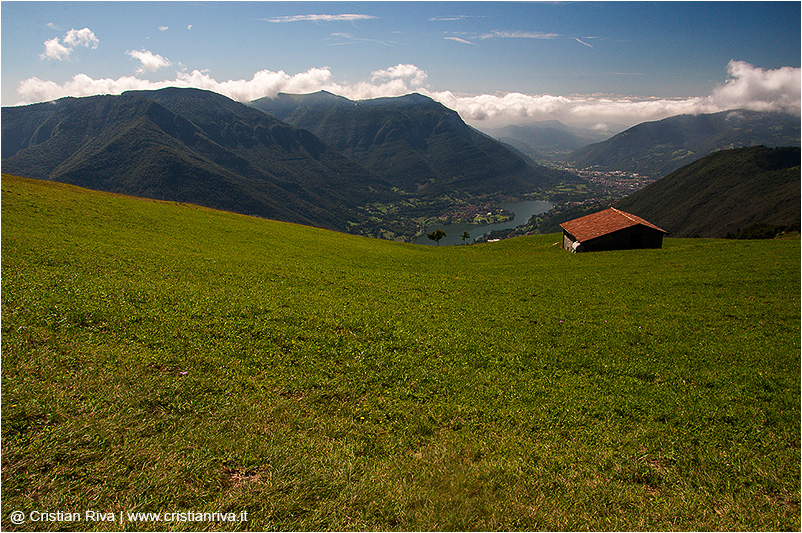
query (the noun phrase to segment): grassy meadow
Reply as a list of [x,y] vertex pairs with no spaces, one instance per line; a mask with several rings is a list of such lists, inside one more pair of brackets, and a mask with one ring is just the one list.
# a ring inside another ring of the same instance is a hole
[[[800,530],[800,239],[753,241],[666,239],[663,249],[569,255],[554,234],[471,246],[422,246],[381,241],[172,203],[148,201],[2,175],[2,530]],[[237,521],[168,520],[164,513],[236,513]],[[114,514],[112,523],[87,520],[87,510]],[[62,520],[55,513],[79,513],[82,520]],[[162,513],[158,520],[129,517],[139,513]],[[22,524],[12,523],[13,511],[25,513]]]

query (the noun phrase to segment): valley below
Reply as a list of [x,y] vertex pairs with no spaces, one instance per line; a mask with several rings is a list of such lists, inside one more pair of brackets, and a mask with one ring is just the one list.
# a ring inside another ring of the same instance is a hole
[[[487,241],[487,232],[500,239],[529,234],[536,232],[536,221],[531,217],[541,217],[552,210],[551,216],[556,216],[563,211],[588,205],[609,205],[657,180],[633,173],[598,169],[577,169],[568,165],[557,163],[556,167],[562,171],[575,176],[572,180],[529,194],[515,196],[493,195],[479,197],[447,195],[431,200],[423,200],[411,197],[401,202],[368,205],[362,210],[369,216],[364,234],[371,233],[384,239],[421,244],[436,244],[425,236],[435,229],[444,230],[448,235],[439,243],[451,245]],[[470,234],[470,239],[462,240],[463,231]]]
[[[677,117],[631,127],[604,140],[600,131],[562,125],[556,121],[498,129],[499,141],[467,125],[456,112],[421,94],[355,101],[322,91],[310,94],[287,94],[241,103],[212,92],[195,89],[168,88],[152,91],[132,91],[117,95],[61,99],[54,102],[3,108],[2,149],[4,171],[27,177],[57,181],[110,192],[195,204],[275,220],[285,221],[400,242],[428,242],[426,235],[434,228],[450,225],[448,239],[460,238],[464,232],[476,236],[476,242],[555,231],[560,219],[611,205],[666,180],[686,162],[725,148],[799,144],[799,122],[786,114],[749,112]],[[737,234],[749,224],[797,225],[787,207],[763,205],[744,220],[727,221],[730,233]],[[550,202],[548,212],[517,213],[503,207],[505,202]],[[798,203],[798,193],[789,188],[776,196]],[[670,203],[687,204],[680,189]],[[702,226],[691,235],[711,236]],[[658,224],[664,214],[652,210]],[[767,187],[786,186],[767,182]]]
[[431,231],[441,230],[446,234],[437,244],[449,245],[470,244],[483,237],[487,233],[509,229],[526,224],[532,216],[544,213],[551,209],[555,204],[545,201],[531,200],[526,201],[501,202],[497,209],[493,204],[489,204],[468,210],[468,217],[454,221],[437,219],[424,221],[425,228],[422,234],[412,241],[416,244],[436,244],[427,236]]

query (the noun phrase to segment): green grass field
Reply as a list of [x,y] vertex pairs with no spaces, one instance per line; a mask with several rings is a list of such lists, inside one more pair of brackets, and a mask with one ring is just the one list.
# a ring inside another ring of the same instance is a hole
[[[134,199],[3,175],[2,182],[2,530],[800,530],[800,239],[756,241],[666,239],[664,249],[575,254],[563,252],[557,235],[520,238],[485,245],[444,247],[392,243],[176,204]],[[236,520],[196,521],[190,513],[235,513]],[[88,511],[114,513],[112,522],[92,521]],[[135,512],[161,514],[136,521]]]

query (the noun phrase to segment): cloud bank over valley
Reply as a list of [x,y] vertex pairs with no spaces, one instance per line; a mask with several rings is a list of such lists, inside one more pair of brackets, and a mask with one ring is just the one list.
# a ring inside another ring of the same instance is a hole
[[[93,78],[85,74],[78,74],[62,84],[33,77],[20,82],[17,92],[21,98],[19,105],[53,100],[68,96],[80,97],[101,94],[118,94],[130,90],[151,90],[170,86],[191,87],[213,91],[245,103],[262,97],[275,97],[279,92],[306,93],[324,90],[355,100],[401,95],[417,92],[428,96],[457,111],[463,119],[477,127],[555,119],[567,122],[634,124],[681,114],[709,113],[740,108],[763,111],[779,111],[800,115],[801,74],[799,68],[785,67],[773,70],[766,70],[742,61],[732,60],[727,66],[725,80],[705,96],[668,98],[609,95],[574,95],[526,94],[518,92],[474,95],[430,89],[426,83],[429,74],[415,65],[401,64],[372,72],[369,79],[348,84],[337,83],[329,67],[311,68],[304,72],[289,74],[283,71],[260,70],[249,79],[216,80],[208,71],[177,71],[174,78],[154,81],[135,76],[126,76],[118,78]],[[76,33],[72,29],[61,42],[49,45],[54,56],[69,56],[69,47],[93,45],[93,36],[89,30]],[[136,74],[150,73],[173,64],[170,60],[146,50],[126,52],[141,63]],[[60,52],[58,47],[67,47],[67,52]]]

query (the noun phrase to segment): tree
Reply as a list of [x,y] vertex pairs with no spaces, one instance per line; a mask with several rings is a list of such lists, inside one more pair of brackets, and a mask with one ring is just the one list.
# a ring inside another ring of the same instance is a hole
[[431,240],[436,241],[439,246],[439,241],[444,237],[446,236],[446,233],[442,230],[438,229],[426,235]]
[[466,230],[461,237],[464,245],[465,243],[465,241],[470,238],[470,236],[468,232]]

